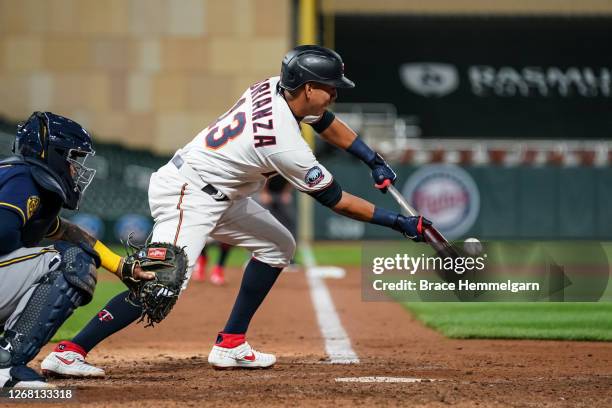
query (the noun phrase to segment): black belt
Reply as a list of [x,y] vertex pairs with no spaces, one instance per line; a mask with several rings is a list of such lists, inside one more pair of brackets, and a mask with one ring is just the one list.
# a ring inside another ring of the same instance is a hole
[[[210,195],[214,200],[219,201],[228,201],[229,199],[225,194],[221,192],[215,187],[211,184],[207,184],[201,188],[202,191]],[[179,154],[178,154],[173,157],[171,161],[179,171],[183,166],[188,166]]]
[[214,200],[219,201],[228,201],[229,199],[225,194],[216,189],[213,185],[209,184],[206,184],[201,190],[206,193],[210,195]]

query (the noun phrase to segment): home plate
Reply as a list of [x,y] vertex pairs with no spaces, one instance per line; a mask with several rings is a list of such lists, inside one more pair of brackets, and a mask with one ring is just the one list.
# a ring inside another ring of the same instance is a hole
[[345,277],[346,273],[344,269],[339,267],[333,266],[314,266],[309,268],[308,273],[312,274],[312,276],[320,278],[341,279]]
[[335,378],[335,382],[348,382],[371,383],[415,383],[437,381],[433,379],[427,379],[404,377],[357,377]]

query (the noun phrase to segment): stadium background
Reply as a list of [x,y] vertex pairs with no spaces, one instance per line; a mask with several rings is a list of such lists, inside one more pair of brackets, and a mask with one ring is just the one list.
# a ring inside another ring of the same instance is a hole
[[[35,110],[49,110],[76,119],[95,136],[97,174],[84,199],[81,212],[99,218],[101,222],[80,219],[88,225],[104,225],[103,239],[114,243],[129,230],[150,228],[146,191],[149,175],[176,150],[225,110],[248,85],[266,76],[278,74],[282,55],[303,37],[299,12],[316,5],[317,41],[337,49],[345,59],[347,75],[357,83],[357,89],[340,93],[335,111],[387,157],[399,174],[401,191],[422,167],[431,170],[438,179],[415,192],[425,194],[423,212],[438,212],[453,227],[476,207],[476,217],[456,238],[471,236],[488,239],[518,240],[609,241],[612,235],[612,194],[611,79],[612,3],[598,0],[579,1],[389,0],[383,3],[360,0],[309,1],[259,0],[108,0],[0,0],[0,156],[8,155],[16,124]],[[611,303],[446,304],[428,303],[402,305],[428,327],[393,306],[360,301],[359,269],[363,241],[397,239],[393,233],[343,219],[314,203],[314,215],[299,215],[313,226],[313,252],[318,263],[345,266],[347,278],[328,281],[330,292],[363,363],[356,367],[337,369],[315,363],[325,358],[311,308],[305,276],[283,275],[259,317],[254,334],[280,353],[282,365],[268,377],[243,377],[245,393],[238,397],[227,376],[202,371],[201,339],[219,326],[239,281],[244,254],[236,251],[230,260],[229,285],[221,289],[194,283],[167,322],[155,329],[155,336],[134,327],[108,341],[89,358],[95,363],[110,366],[111,377],[102,387],[125,387],[129,392],[85,393],[85,401],[137,401],[150,397],[145,390],[158,389],[160,377],[190,398],[196,395],[211,403],[252,403],[252,392],[269,404],[344,401],[349,405],[364,401],[397,405],[407,400],[430,407],[455,401],[485,405],[520,405],[528,397],[537,405],[574,405],[565,399],[581,398],[585,406],[608,406],[610,343],[497,342],[449,340],[431,331],[432,327],[453,339],[474,338],[566,339],[608,341],[612,338]],[[366,168],[345,154],[316,141],[317,156],[337,176],[344,188],[390,208],[393,202],[370,187]],[[381,374],[447,378],[448,382],[430,383],[415,393],[410,389],[336,387],[315,379],[329,372],[337,376]],[[56,338],[70,338],[122,285],[101,274],[95,300],[64,325]],[[444,185],[443,164],[462,168],[476,186],[477,198],[464,179]],[[478,94],[469,69],[484,66],[496,69]],[[169,345],[177,331],[183,335],[180,350]],[[184,323],[197,320],[197,334],[186,331]],[[169,370],[187,377],[176,380],[166,375]],[[262,394],[280,377],[282,385]],[[302,377],[295,378],[295,364],[301,368]],[[295,326],[296,315],[307,328]],[[396,352],[403,347],[412,353]]]
[[[550,238],[609,239],[612,235],[612,213],[605,204],[612,199],[610,170],[612,120],[609,116],[612,58],[606,48],[612,39],[610,27],[612,6],[604,2],[499,2],[397,1],[378,8],[365,1],[324,1],[319,3],[319,41],[339,49],[358,88],[340,94],[337,111],[396,166],[403,184],[417,168],[427,164],[450,163],[464,167],[476,183],[480,198],[476,219],[462,235],[493,239]],[[4,124],[0,154],[7,155],[15,124],[34,110],[50,110],[76,119],[95,135],[98,154],[94,160],[98,173],[82,205],[82,213],[94,216],[85,221],[102,232],[104,239],[117,242],[121,226],[149,228],[146,190],[149,174],[232,103],[245,87],[263,77],[278,73],[281,57],[297,38],[297,1],[112,1],[104,3],[65,1],[4,1],[0,15],[0,111]],[[552,83],[547,95],[537,94],[538,83],[528,83],[527,94],[511,79],[496,85],[507,90],[505,96],[472,94],[464,77],[456,92],[443,96],[420,94],[402,83],[399,67],[407,63],[437,62],[467,70],[471,66],[515,67],[517,73],[526,67],[558,68],[568,85],[562,96],[559,83]],[[314,203],[314,239],[392,239],[392,232],[347,221]],[[353,175],[360,163],[318,142],[317,152],[324,164],[331,168],[347,189],[382,204],[386,201]],[[581,223],[567,223],[573,214],[582,214]],[[514,40],[521,47],[507,47]],[[374,29],[361,30],[366,23]]]

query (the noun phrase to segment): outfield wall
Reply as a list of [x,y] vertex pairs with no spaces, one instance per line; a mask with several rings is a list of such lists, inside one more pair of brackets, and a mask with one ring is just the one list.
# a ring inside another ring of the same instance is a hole
[[[479,199],[474,222],[460,237],[473,236],[492,239],[612,239],[612,211],[609,206],[612,201],[612,167],[527,167],[474,166],[463,168],[475,183]],[[435,223],[437,218],[449,225],[460,222],[469,216],[469,206],[474,207],[474,198],[464,193],[460,186],[443,186],[443,177],[436,180],[421,180],[416,192],[407,197],[414,201],[417,193],[430,197],[420,201],[439,203],[419,210],[430,215]],[[315,216],[315,239],[382,239],[397,238],[397,234],[390,230],[345,219],[316,203]],[[385,196],[375,191],[372,185],[368,169],[355,160],[343,158],[334,158],[323,161],[346,191],[371,199],[375,204],[389,208],[398,208],[389,195]],[[405,192],[406,184],[417,171],[417,167],[395,165],[399,180],[397,187]],[[444,195],[444,191],[436,191],[437,187],[455,192],[455,198]],[[453,207],[465,209],[453,213]]]
[[[397,186],[411,201],[423,204],[418,208],[439,225],[454,225],[470,217],[471,211],[475,211],[474,223],[457,237],[473,236],[492,239],[587,239],[612,240],[612,188],[612,167],[579,166],[573,167],[543,166],[520,166],[512,167],[494,166],[448,167],[451,175],[460,174],[462,168],[476,187],[474,191],[462,189],[466,181],[462,178],[448,182],[436,172],[437,165],[419,167],[393,164],[399,178]],[[152,225],[147,200],[149,175],[168,160],[168,156],[157,156],[145,151],[127,150],[118,146],[97,143],[97,154],[90,163],[98,172],[81,205],[81,221],[106,241],[114,242],[132,232],[144,239]],[[315,202],[315,239],[326,240],[398,239],[398,234],[388,229],[351,220],[340,216]],[[344,190],[371,200],[377,205],[392,209],[398,208],[391,197],[381,194],[373,188],[368,168],[345,154],[338,154],[321,160],[341,184]],[[8,156],[13,138],[0,132],[0,157]],[[411,194],[405,187],[410,181],[417,186]],[[415,177],[424,169],[433,170],[425,177]],[[74,212],[66,211],[63,215],[69,218],[76,216]],[[478,195],[477,206],[473,194]]]

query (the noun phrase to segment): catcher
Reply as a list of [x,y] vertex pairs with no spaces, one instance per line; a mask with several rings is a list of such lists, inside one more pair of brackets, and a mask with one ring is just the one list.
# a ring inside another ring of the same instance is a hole
[[[95,171],[85,167],[85,160],[94,154],[91,137],[78,123],[49,112],[35,112],[18,129],[13,149],[16,155],[0,161],[0,327],[3,326],[3,334],[0,338],[0,387],[53,388],[44,379],[27,365],[75,309],[90,302],[97,282],[96,272],[102,258],[102,265],[123,279],[131,282],[154,279],[153,272],[143,272],[135,262],[111,256],[108,248],[78,227],[59,217],[61,208],[76,210],[84,192],[93,179]],[[55,241],[53,245],[45,247],[38,246],[45,237]]]

